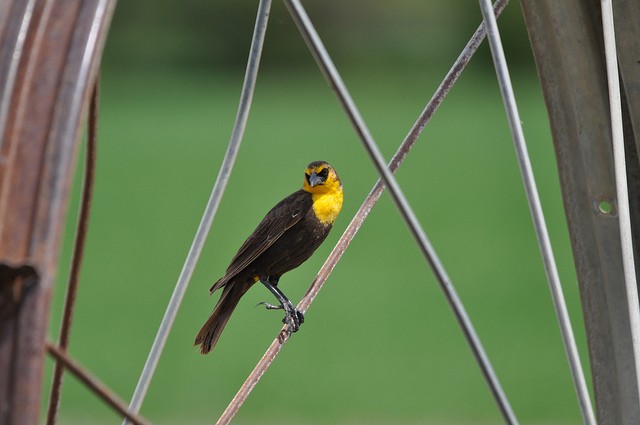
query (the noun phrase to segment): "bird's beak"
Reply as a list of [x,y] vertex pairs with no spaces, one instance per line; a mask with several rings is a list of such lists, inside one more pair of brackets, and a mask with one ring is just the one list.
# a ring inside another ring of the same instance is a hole
[[318,176],[315,172],[312,172],[309,178],[309,183],[311,187],[315,187],[317,185],[322,183],[322,178]]

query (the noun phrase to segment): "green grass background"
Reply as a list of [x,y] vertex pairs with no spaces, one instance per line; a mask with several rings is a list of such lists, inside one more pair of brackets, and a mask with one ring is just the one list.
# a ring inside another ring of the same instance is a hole
[[[142,52],[147,67],[114,65],[107,45],[107,66],[103,71],[98,160],[94,202],[69,352],[127,401],[132,393],[185,258],[225,152],[236,111],[243,72],[216,66],[177,68],[149,59],[136,44],[133,23],[112,46],[124,46],[131,39],[130,59]],[[383,195],[307,314],[304,326],[285,347],[237,415],[236,424],[495,424],[503,423],[487,387],[437,283],[387,194]],[[396,175],[464,302],[519,419],[524,424],[579,424],[580,417],[496,81],[489,68],[488,50],[484,47],[441,107]],[[345,186],[345,205],[327,241],[306,264],[282,277],[280,287],[295,303],[302,297],[322,263],[375,182],[377,174],[335,98],[307,55],[277,65],[271,56],[276,45],[269,37],[246,134],[229,184],[141,413],[157,424],[214,423],[280,329],[281,313],[253,307],[272,296],[258,285],[245,296],[212,354],[202,357],[192,345],[195,334],[215,304],[218,295],[208,296],[208,288],[224,271],[235,251],[272,205],[301,186],[305,165],[319,158],[333,163]],[[441,44],[439,60],[400,60],[402,54],[371,62],[350,48],[342,51],[344,79],[386,158],[390,158],[431,96],[462,45]],[[588,366],[581,310],[547,118],[538,82],[531,64],[513,70],[516,95],[562,281],[584,364]],[[119,418],[71,376],[66,376],[59,423],[119,423]],[[82,166],[77,169],[51,316],[50,336],[57,338],[73,237]],[[289,27],[279,8],[271,19],[276,33]],[[52,363],[48,359],[43,399],[46,404]],[[508,57],[527,55],[526,47],[506,52]],[[339,50],[336,36],[328,50]],[[172,49],[183,52],[177,40]]]
[[[104,73],[96,188],[70,353],[127,400],[131,394],[182,265],[224,153],[232,125],[241,83],[240,76],[193,74],[116,75]],[[291,339],[237,416],[237,423],[501,423],[500,415],[437,284],[388,195],[384,193],[311,308],[302,330]],[[396,176],[457,287],[516,412],[523,423],[579,424],[580,417],[495,80],[472,65],[432,120]],[[334,97],[318,72],[284,77],[267,73],[259,79],[246,135],[229,185],[141,413],[158,423],[214,423],[281,327],[281,314],[253,307],[271,294],[256,285],[242,301],[212,355],[202,357],[192,345],[194,335],[218,298],[208,296],[208,288],[222,273],[239,245],[273,204],[301,185],[303,170],[310,160],[325,159],[337,167],[345,186],[345,205],[329,239],[306,264],[284,276],[280,287],[297,303],[373,184],[377,175]],[[527,74],[513,76],[525,131],[577,337],[585,356],[583,325],[546,113],[536,79]],[[347,72],[345,79],[385,156],[389,159],[439,82],[440,76],[428,74],[361,73]],[[65,381],[60,423],[82,421],[118,423],[116,416],[69,375]],[[79,190],[76,182],[52,311],[51,334],[57,336]]]

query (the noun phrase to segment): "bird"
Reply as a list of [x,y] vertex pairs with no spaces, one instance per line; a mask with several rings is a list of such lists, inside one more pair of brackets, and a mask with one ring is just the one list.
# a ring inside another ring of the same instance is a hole
[[285,273],[299,266],[311,256],[327,237],[342,207],[343,201],[343,188],[342,183],[336,171],[327,161],[314,161],[309,164],[305,171],[303,187],[285,198],[273,207],[241,246],[231,261],[223,277],[216,281],[210,289],[210,294],[217,290],[222,289],[221,295],[211,314],[196,336],[194,345],[200,345],[200,353],[207,354],[214,348],[225,326],[241,298],[258,280],[277,298],[278,304],[261,303],[268,309],[282,309],[286,312],[282,322],[288,325],[288,333],[297,332],[304,321],[304,314],[296,309],[278,287],[279,278]]

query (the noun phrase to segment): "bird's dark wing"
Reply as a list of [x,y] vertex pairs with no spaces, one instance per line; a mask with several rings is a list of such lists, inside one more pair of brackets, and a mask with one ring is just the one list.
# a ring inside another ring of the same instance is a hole
[[311,195],[303,190],[300,190],[288,196],[271,209],[253,232],[243,244],[235,255],[226,271],[225,275],[212,286],[210,290],[212,292],[225,286],[230,280],[241,272],[260,255],[263,253],[289,229],[301,220],[312,205]]

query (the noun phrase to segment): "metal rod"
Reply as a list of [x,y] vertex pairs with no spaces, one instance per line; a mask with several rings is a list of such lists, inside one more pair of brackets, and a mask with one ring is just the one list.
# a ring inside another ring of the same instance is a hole
[[[457,80],[482,41],[485,37],[484,25],[480,25],[456,60],[397,150],[389,164],[390,172],[395,173],[450,90]],[[361,227],[373,207],[379,199],[385,188],[382,182],[379,178],[326,260],[304,297],[296,308],[305,313],[311,305],[345,251]],[[229,424],[248,397],[290,336],[284,326],[278,335],[243,384],[216,423],[220,425]],[[504,8],[508,4],[508,0],[498,0],[495,4],[496,15],[500,15]]]
[[620,235],[625,286],[633,350],[633,361],[635,368],[636,381],[640,394],[640,314],[634,257],[627,180],[627,169],[626,165],[620,87],[613,12],[611,0],[602,0],[601,5],[606,67],[608,84],[615,175],[618,219]]
[[253,96],[268,19],[271,4],[271,0],[261,0],[258,7],[257,16],[243,85],[236,119],[226,153],[214,186],[195,236],[172,295],[131,400],[130,407],[132,411],[138,412],[142,404],[180,305],[198,259],[200,255],[231,173],[244,133]]
[[420,249],[435,275],[460,325],[505,420],[508,424],[516,424],[517,420],[496,375],[469,317],[447,273],[395,179],[388,169],[380,152],[324,46],[302,6],[298,0],[284,0],[288,9],[319,66],[343,107],[382,179],[387,187],[402,217],[409,228]]
[[19,67],[25,47],[27,36],[33,15],[34,9],[36,4],[36,0],[29,0],[23,3],[24,9],[18,31],[15,32],[14,41],[15,39],[14,47],[4,77],[0,79],[0,83],[2,83],[2,87],[0,87],[0,151],[4,142],[4,137],[10,109],[10,105],[12,105],[11,98],[14,94],[14,89],[18,75]]
[[[95,169],[97,145],[97,129],[99,94],[99,78],[97,76],[91,96],[89,110],[89,118],[85,165],[82,196],[79,213],[69,278],[63,313],[62,323],[60,332],[59,343],[60,350],[66,351],[69,344],[72,322],[82,263],[88,227],[95,176]],[[59,404],[64,368],[61,360],[56,359],[48,408],[47,419],[47,425],[55,424]]]
[[487,34],[513,140],[527,198],[553,301],[561,333],[584,423],[590,425],[595,425],[595,418],[586,383],[564,297],[557,268],[536,185],[516,103],[496,21],[493,15],[490,2],[486,0],[480,0],[480,6],[487,29]]
[[93,376],[74,360],[63,350],[50,341],[46,341],[46,346],[47,352],[66,368],[91,390],[115,410],[127,418],[135,425],[150,425],[150,422],[138,415],[128,410],[125,402],[122,400],[99,380]]

